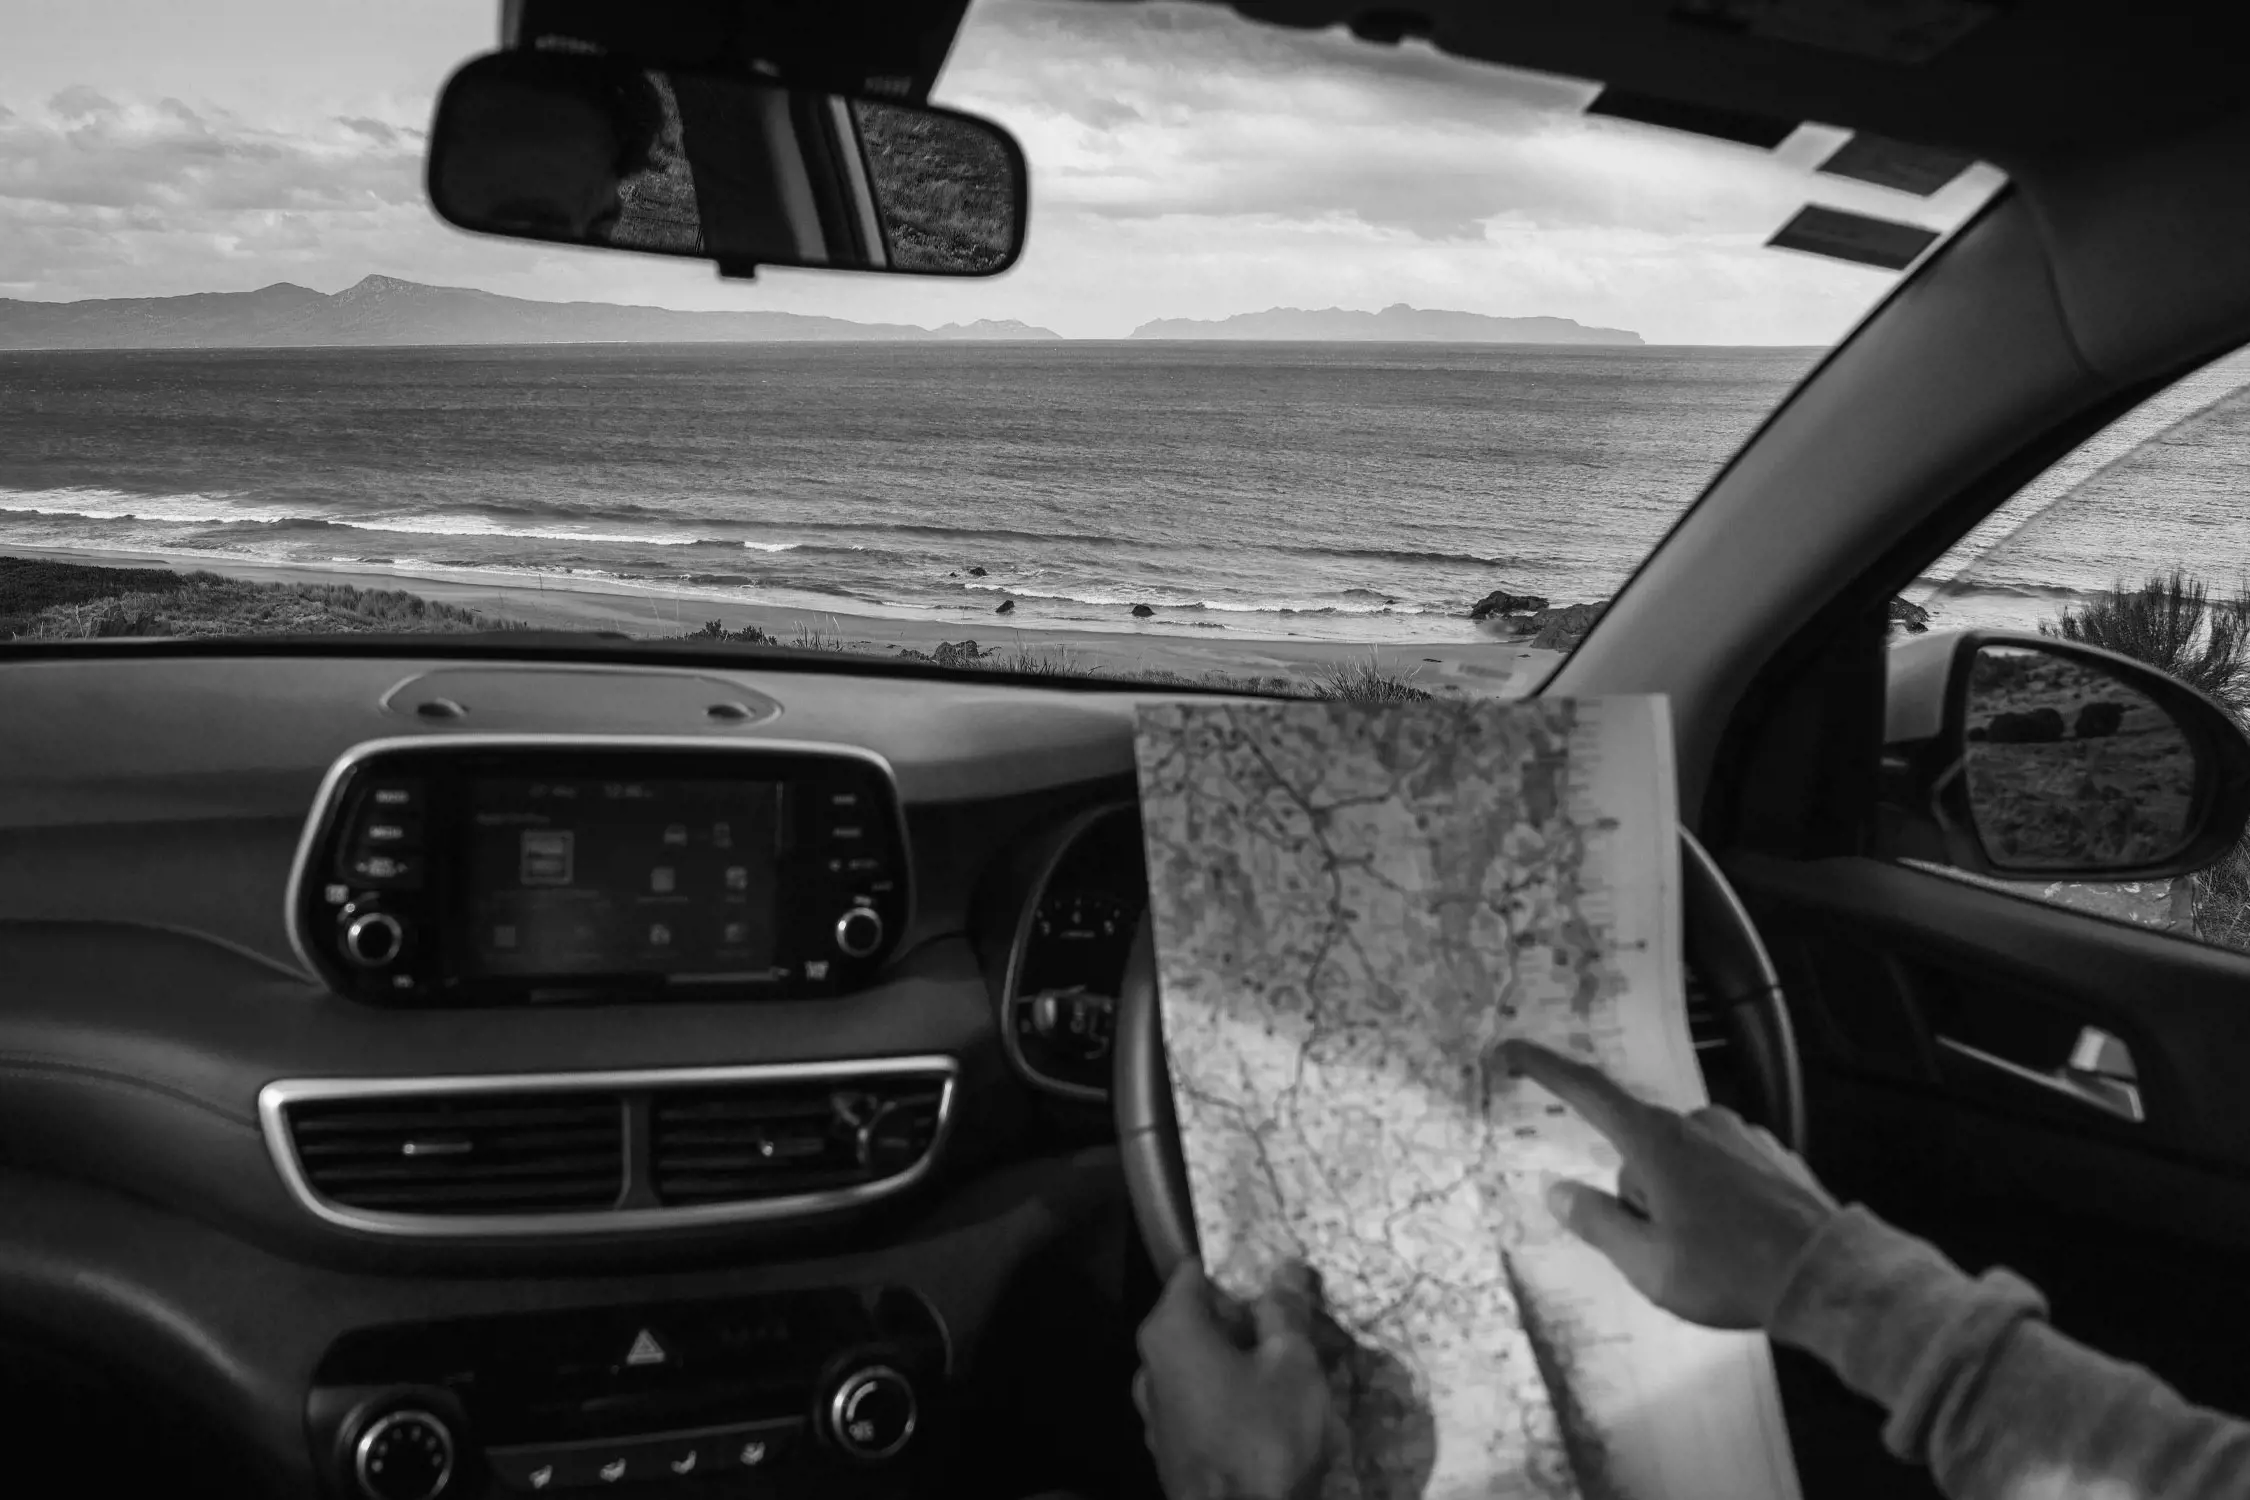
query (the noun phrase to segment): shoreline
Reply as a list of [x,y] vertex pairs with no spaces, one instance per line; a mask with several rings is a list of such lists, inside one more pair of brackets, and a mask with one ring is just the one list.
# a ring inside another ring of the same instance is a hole
[[1184,676],[1281,676],[1311,681],[1338,667],[1369,663],[1432,690],[1450,688],[1478,696],[1520,696],[1540,684],[1565,654],[1498,639],[1468,642],[1342,642],[1295,637],[1284,639],[1049,628],[994,619],[985,625],[884,617],[632,587],[561,576],[510,587],[484,575],[466,579],[393,567],[293,565],[241,562],[160,550],[47,548],[0,544],[0,555],[111,567],[157,567],[270,584],[347,584],[364,589],[398,590],[541,629],[613,631],[649,638],[684,634],[716,616],[729,631],[752,625],[786,642],[799,634],[817,635],[882,655],[900,648],[929,652],[942,642],[977,641],[982,650],[1055,655],[1090,673],[1172,672]]

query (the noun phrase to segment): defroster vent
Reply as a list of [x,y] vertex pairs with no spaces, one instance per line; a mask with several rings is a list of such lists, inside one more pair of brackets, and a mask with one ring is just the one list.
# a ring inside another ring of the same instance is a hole
[[445,1215],[519,1214],[611,1208],[626,1192],[625,1114],[615,1093],[512,1093],[486,1096],[345,1099],[300,1103],[287,1108],[286,1121],[305,1179],[314,1192],[340,1205],[373,1211]]

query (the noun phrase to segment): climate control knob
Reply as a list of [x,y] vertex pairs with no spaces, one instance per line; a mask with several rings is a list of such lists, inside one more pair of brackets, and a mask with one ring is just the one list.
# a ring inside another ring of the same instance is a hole
[[826,1411],[831,1439],[846,1453],[861,1460],[873,1461],[891,1458],[905,1447],[915,1431],[919,1410],[912,1383],[892,1367],[877,1365],[856,1370],[840,1381]]
[[346,957],[361,968],[380,969],[395,960],[403,948],[404,928],[398,919],[387,912],[377,910],[362,912],[349,918],[342,929],[341,944]]
[[840,951],[851,958],[864,958],[874,953],[882,942],[885,930],[881,914],[870,907],[852,907],[839,917],[834,928],[835,943]]
[[388,1412],[368,1424],[352,1446],[353,1476],[365,1500],[436,1500],[447,1492],[455,1469],[455,1444],[446,1422],[424,1409],[402,1409]]

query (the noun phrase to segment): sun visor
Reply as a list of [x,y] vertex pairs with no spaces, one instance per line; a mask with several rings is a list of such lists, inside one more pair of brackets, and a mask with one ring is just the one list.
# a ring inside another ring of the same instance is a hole
[[1939,237],[1939,231],[1918,225],[1854,213],[1820,205],[1806,205],[1766,243],[1769,248],[1788,249],[1893,270],[1903,270]]
[[1668,13],[1672,20],[1726,33],[1749,36],[1895,64],[1917,64],[1929,61],[2003,10],[1998,0],[1677,0]]

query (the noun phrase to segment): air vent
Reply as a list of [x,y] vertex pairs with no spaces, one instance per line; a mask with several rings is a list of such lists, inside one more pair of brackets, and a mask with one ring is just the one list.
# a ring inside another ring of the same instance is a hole
[[611,1208],[626,1191],[624,1110],[616,1093],[518,1093],[441,1098],[375,1097],[298,1102],[286,1106],[285,1123],[310,1191],[338,1205],[375,1212],[432,1215],[523,1215]]
[[259,1110],[268,1145],[285,1185],[312,1216],[357,1232],[408,1237],[566,1236],[783,1220],[848,1208],[909,1188],[926,1174],[941,1146],[957,1068],[949,1056],[926,1055],[855,1060],[473,1077],[278,1080],[260,1090]]
[[744,1203],[861,1188],[903,1176],[922,1162],[934,1146],[946,1096],[947,1075],[928,1073],[783,1083],[759,1083],[660,1091],[651,1098],[650,1175],[656,1199],[667,1206]]
[[1732,1045],[1728,1022],[1691,965],[1685,969],[1687,1022],[1691,1040],[1700,1062],[1706,1070],[1723,1061],[1722,1056]]

